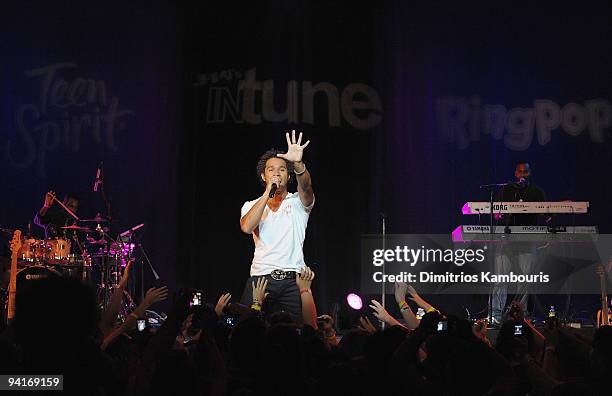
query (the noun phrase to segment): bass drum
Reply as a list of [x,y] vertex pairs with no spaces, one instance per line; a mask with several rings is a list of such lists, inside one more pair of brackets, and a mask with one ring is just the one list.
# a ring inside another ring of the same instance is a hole
[[61,274],[53,269],[46,267],[47,266],[32,265],[25,268],[18,272],[16,276],[16,282],[17,290],[20,291],[38,281],[50,278],[51,277],[61,277]]

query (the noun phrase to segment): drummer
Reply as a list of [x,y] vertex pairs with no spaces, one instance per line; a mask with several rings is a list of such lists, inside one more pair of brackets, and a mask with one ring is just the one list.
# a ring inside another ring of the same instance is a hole
[[[37,212],[34,219],[34,223],[44,229],[45,233],[45,238],[48,239],[65,236],[65,234],[61,228],[73,224],[73,219],[65,210],[57,207],[50,209],[54,203],[56,195],[54,191],[49,191],[45,196],[43,207]],[[64,205],[74,213],[76,213],[78,209],[79,199],[75,194],[67,194],[63,201]]]

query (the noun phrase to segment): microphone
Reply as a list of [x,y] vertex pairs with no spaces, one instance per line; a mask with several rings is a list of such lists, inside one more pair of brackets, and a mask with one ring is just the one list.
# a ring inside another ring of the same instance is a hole
[[521,188],[525,188],[528,184],[528,180],[525,178],[521,177],[517,183],[516,181],[516,185]]
[[273,198],[278,187],[276,183],[273,183],[269,194],[269,198]]
[[101,161],[100,164],[97,170],[96,177],[93,188],[94,193],[95,192],[99,191],[98,190],[99,185],[103,183],[102,178],[102,168],[103,164]]

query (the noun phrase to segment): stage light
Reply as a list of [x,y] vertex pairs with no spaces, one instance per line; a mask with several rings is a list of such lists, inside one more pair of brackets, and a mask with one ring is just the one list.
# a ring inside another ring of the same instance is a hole
[[354,293],[349,293],[346,298],[346,300],[348,304],[352,309],[357,310],[361,310],[363,307],[363,303],[362,298],[358,295]]

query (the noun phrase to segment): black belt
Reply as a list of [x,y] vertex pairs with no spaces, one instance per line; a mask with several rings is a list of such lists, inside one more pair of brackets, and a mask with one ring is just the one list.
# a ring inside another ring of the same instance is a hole
[[273,270],[270,274],[269,274],[271,278],[275,280],[294,279],[296,278],[296,271]]

